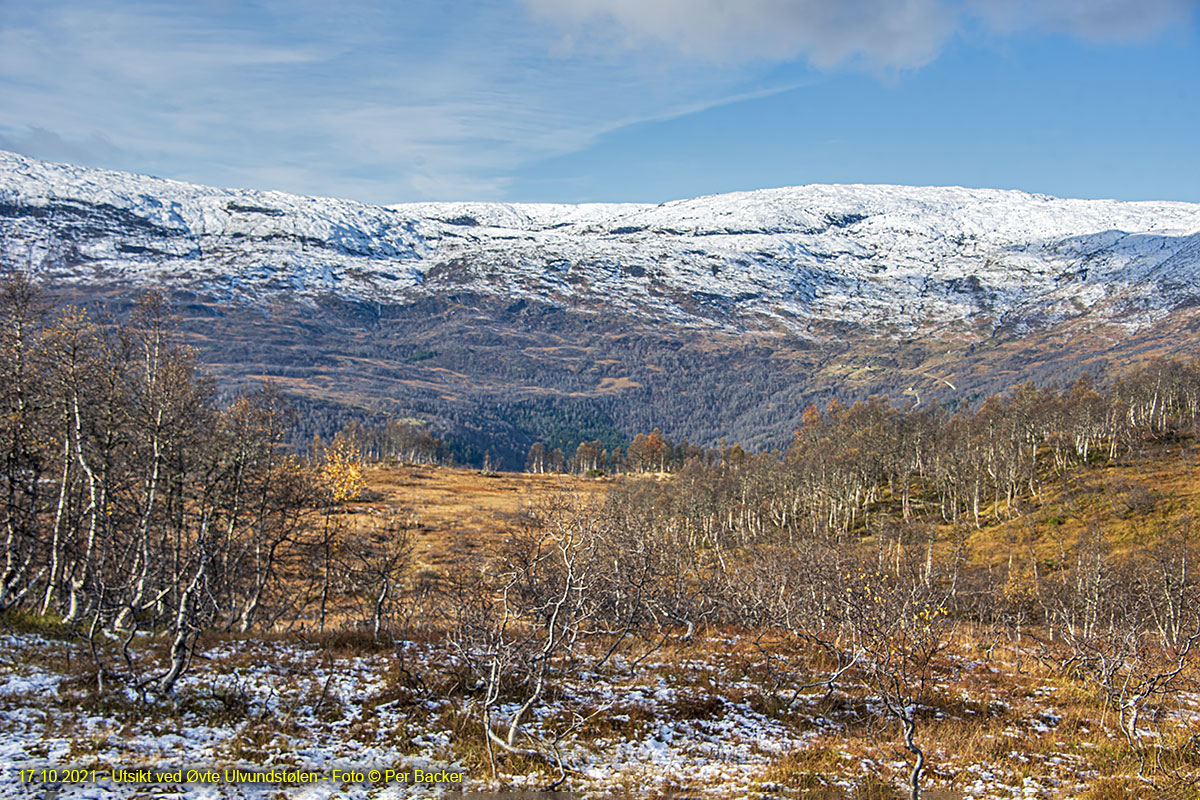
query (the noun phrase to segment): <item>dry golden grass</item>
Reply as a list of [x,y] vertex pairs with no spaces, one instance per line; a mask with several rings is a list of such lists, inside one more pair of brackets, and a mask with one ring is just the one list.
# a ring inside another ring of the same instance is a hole
[[[861,680],[850,671],[828,697],[815,685],[795,704],[792,689],[828,674],[834,666],[822,651],[786,635],[702,625],[688,642],[675,635],[638,644],[632,657],[656,645],[636,674],[611,677],[618,690],[666,685],[672,692],[651,704],[622,698],[591,720],[576,738],[596,750],[650,736],[664,717],[683,727],[732,715],[741,707],[765,716],[804,744],[768,760],[758,776],[764,797],[894,798],[912,758],[902,749],[897,723],[881,718]],[[1092,689],[1060,675],[1036,660],[1030,643],[1014,646],[1012,631],[998,633],[963,622],[935,670],[937,685],[922,707],[918,741],[928,754],[925,797],[960,798],[985,771],[1008,787],[1038,781],[1042,798],[1166,797],[1137,777],[1139,763],[1117,731],[1115,718]],[[1200,479],[1193,451],[1173,450],[1110,464],[1103,460],[1046,483],[1019,519],[996,521],[988,507],[982,529],[967,532],[976,567],[1000,563],[1011,550],[1051,561],[1091,526],[1101,528],[1117,550],[1133,547],[1183,515],[1200,513]],[[415,569],[449,570],[462,560],[486,556],[531,507],[562,491],[600,498],[612,483],[566,475],[486,474],[461,468],[375,465],[366,471],[367,491],[338,515],[348,531],[367,530],[392,512],[413,516]],[[451,733],[448,753],[480,776],[490,772],[490,759],[460,675],[445,664],[422,667],[420,681],[394,661],[379,690],[356,710],[313,683],[303,701],[316,708],[311,725],[339,726],[339,736],[368,745],[381,736],[406,744],[428,729]],[[218,754],[223,758],[260,762],[278,758],[288,734],[297,739],[305,732],[282,730],[279,719],[254,719],[240,694],[208,692],[201,704],[180,709],[204,724],[222,725],[252,717]],[[258,637],[205,662],[205,669],[220,676],[268,660],[273,645],[287,642],[289,634]],[[348,658],[389,651],[363,629],[321,636],[321,657]],[[563,705],[541,720],[549,728],[569,726],[572,713],[590,713],[587,691],[550,698]],[[108,695],[87,708],[122,727],[140,712]],[[504,772],[552,777],[538,760],[504,755],[500,761]],[[53,635],[58,627],[51,621],[9,614],[9,628]],[[280,674],[298,681],[311,662],[279,663]],[[73,756],[101,752],[106,743],[80,738]],[[419,699],[451,697],[456,702],[425,711]],[[682,779],[660,791],[691,794],[699,790]],[[84,670],[63,685],[70,693],[91,678]],[[392,703],[406,710],[402,724],[386,715]],[[359,621],[362,609],[348,604],[337,613]],[[629,796],[647,797],[645,785],[630,783]],[[210,635],[205,642],[237,640],[233,635]]]
[[[995,771],[1009,786],[1041,780],[1047,797],[1155,797],[1137,777],[1138,764],[1095,693],[1040,666],[1029,651],[965,625],[939,670],[942,680],[924,712],[919,739],[929,758],[926,784],[957,798],[985,770]],[[688,643],[670,637],[649,660],[646,681],[667,680],[679,693],[660,710],[681,721],[720,717],[727,705],[739,702],[780,721],[795,733],[814,736],[811,746],[772,761],[762,778],[764,788],[775,784],[812,797],[889,797],[904,780],[909,757],[900,746],[897,725],[874,718],[864,689],[850,675],[830,698],[791,705],[786,688],[775,697],[764,691],[782,667],[762,663],[765,651],[787,662],[785,685],[808,681],[828,670],[821,652],[788,637],[757,641],[745,631],[704,628]],[[1200,478],[1195,451],[1170,444],[1152,446],[1142,457],[1097,460],[1060,478],[1045,472],[1039,495],[1022,500],[1021,516],[985,505],[982,527],[966,531],[975,566],[1001,565],[1012,551],[1021,559],[1052,563],[1090,529],[1101,529],[1117,554],[1145,542],[1186,514],[1200,514]],[[373,466],[368,472],[368,497],[346,509],[355,524],[366,525],[388,511],[410,510],[416,517],[415,552],[418,568],[446,569],[462,558],[485,555],[526,510],[554,492],[603,495],[610,483],[571,476],[482,473],[450,468]],[[654,721],[645,707],[619,705],[590,724],[582,739],[599,741],[634,736]],[[481,768],[486,756],[481,752],[457,754]],[[948,544],[956,532],[946,525],[943,540]],[[837,786],[848,779],[857,788],[848,792]],[[829,733],[828,722],[838,725],[839,734]],[[1049,778],[1059,789],[1045,788]]]
[[939,539],[946,550],[965,530],[967,550],[975,567],[1006,566],[1012,556],[1017,564],[1035,559],[1044,567],[1056,565],[1090,529],[1102,531],[1113,555],[1121,555],[1153,540],[1186,519],[1200,517],[1200,454],[1194,441],[1146,444],[1142,453],[1109,460],[1106,454],[1097,454],[1089,465],[1073,467],[1059,476],[1045,460],[1041,465],[1038,494],[1021,498],[1013,508],[987,497],[981,507],[979,528],[970,517],[963,520],[957,532],[953,525],[940,525]]
[[637,388],[642,386],[642,384],[627,377],[606,377],[601,380],[595,390],[600,393],[615,392],[631,388]]
[[366,470],[367,491],[362,499],[348,504],[350,526],[368,527],[387,513],[412,512],[418,526],[414,533],[414,555],[418,569],[446,567],[463,556],[475,555],[502,536],[533,504],[556,492],[571,492],[590,497],[603,493],[608,485],[606,481],[559,474],[485,473],[474,470],[445,467],[373,465]]

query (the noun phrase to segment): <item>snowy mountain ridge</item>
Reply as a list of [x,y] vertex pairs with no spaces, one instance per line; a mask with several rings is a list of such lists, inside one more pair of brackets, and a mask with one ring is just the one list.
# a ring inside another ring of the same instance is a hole
[[407,203],[387,207],[278,192],[215,188],[118,172],[55,164],[0,151],[0,256],[11,264],[33,267],[58,283],[161,284],[225,300],[260,303],[282,294],[310,299],[330,294],[349,299],[402,303],[445,292],[537,301],[584,311],[614,308],[644,320],[733,330],[781,326],[801,335],[815,323],[845,323],[898,333],[1009,325],[1016,331],[1082,316],[1137,328],[1200,300],[1200,203],[1060,199],[1014,191],[865,185],[792,187],[709,196],[658,204]]

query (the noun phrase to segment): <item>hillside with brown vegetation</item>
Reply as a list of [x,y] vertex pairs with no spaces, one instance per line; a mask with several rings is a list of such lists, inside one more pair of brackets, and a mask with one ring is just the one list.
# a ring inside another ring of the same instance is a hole
[[[1187,796],[1200,768],[1189,744],[1200,709],[1193,662],[1139,725],[1150,746],[1140,755],[1122,732],[1122,712],[1066,639],[1049,640],[1037,583],[1081,552],[1091,532],[1104,531],[1096,544],[1117,560],[1146,555],[1155,544],[1170,540],[1190,551],[1188,523],[1200,507],[1197,441],[1186,437],[1151,443],[1118,459],[1101,459],[1047,480],[1012,513],[985,505],[980,526],[956,542],[951,525],[939,528],[934,551],[965,547],[963,575],[998,575],[996,600],[1025,610],[1021,631],[981,610],[942,629],[917,710],[926,798],[994,797],[1097,798]],[[596,671],[562,668],[538,713],[524,724],[526,741],[557,741],[570,786],[596,796],[895,797],[913,762],[872,681],[815,630],[735,622],[722,611],[688,635],[684,625],[667,620],[659,636],[641,637]],[[301,750],[347,759],[359,742],[384,742],[394,765],[445,763],[465,770],[478,787],[498,778],[517,785],[553,782],[559,772],[541,755],[489,751],[478,735],[478,701],[455,645],[434,627],[409,619],[407,641],[337,634],[205,635],[197,651],[203,658],[184,680],[180,705],[144,707],[137,701],[95,698],[88,657],[68,628],[8,613],[8,686],[0,700],[7,733],[36,754],[34,743],[62,741],[62,729],[13,716],[50,682],[56,714],[102,713],[121,725],[107,734],[70,742],[69,761],[88,766],[130,762],[170,731],[203,725],[229,729],[218,749],[188,751],[218,764],[277,764]],[[596,508],[584,496],[667,497],[689,476],[643,476],[616,482],[555,475],[493,474],[451,468],[374,465],[364,469],[365,489],[341,511],[351,529],[367,529],[378,519],[405,513],[414,519],[412,572],[475,569],[507,550],[532,511],[571,495],[570,508]],[[894,572],[895,543],[869,533],[857,541],[880,577]],[[573,655],[595,666],[612,634]],[[874,513],[902,515],[897,501],[884,499]],[[145,657],[169,659],[165,643],[148,647]],[[513,686],[497,713],[512,713]]]
[[[877,398],[804,407],[787,451],[673,450],[657,431],[630,444],[635,472],[617,477],[485,472],[364,458],[361,427],[290,453],[287,403],[267,389],[223,401],[172,332],[162,297],[146,296],[128,323],[100,323],[77,309],[48,309],[30,281],[12,280],[0,292],[7,322],[0,345],[0,485],[5,499],[0,599],[6,654],[0,662],[0,716],[8,762],[21,771],[150,763],[329,768],[350,762],[462,769],[477,786],[569,787],[597,796],[917,796],[1043,797],[1192,796],[1200,779],[1200,543],[1194,522],[1200,503],[1200,360],[1148,359],[1122,375],[1080,379],[1058,390],[1029,383],[958,409]],[[427,460],[433,442],[407,423],[383,430],[390,443]],[[394,788],[362,785],[362,797],[392,797]],[[108,781],[102,790],[133,797],[138,789]]]

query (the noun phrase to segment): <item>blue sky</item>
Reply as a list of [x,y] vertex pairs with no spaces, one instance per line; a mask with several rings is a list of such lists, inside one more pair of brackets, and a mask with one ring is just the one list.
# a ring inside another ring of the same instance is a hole
[[0,147],[43,158],[220,185],[278,189],[384,203],[416,200],[659,201],[718,192],[810,183],[891,183],[1013,188],[1065,196],[1200,201],[1200,0],[482,0],[475,2],[352,0],[338,4],[291,0],[164,2],[0,1]]

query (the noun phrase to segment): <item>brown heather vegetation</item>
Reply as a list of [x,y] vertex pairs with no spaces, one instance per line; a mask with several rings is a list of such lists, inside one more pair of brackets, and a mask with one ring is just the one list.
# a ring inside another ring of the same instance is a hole
[[[634,448],[644,468],[676,470],[596,480],[548,474],[498,475],[424,465],[364,464],[354,434],[315,444],[306,459],[285,453],[286,410],[270,390],[219,405],[187,352],[171,343],[167,310],[151,296],[127,325],[100,325],[78,311],[41,309],[35,288],[18,276],[4,284],[2,345],[4,546],[0,601],[8,625],[79,637],[89,645],[87,702],[119,708],[122,696],[176,709],[190,702],[175,687],[207,647],[224,640],[260,648],[281,637],[318,638],[330,668],[344,652],[390,652],[394,670],[385,701],[406,704],[417,722],[453,731],[454,757],[494,776],[539,772],[553,788],[579,778],[571,754],[666,719],[703,721],[741,704],[805,742],[772,758],[756,790],[888,798],[900,786],[915,799],[928,784],[960,792],[995,771],[1009,786],[1031,781],[1064,797],[1192,796],[1200,776],[1200,631],[1198,430],[1200,362],[1154,361],[1106,385],[1083,379],[1061,391],[1028,386],[953,415],[938,407],[899,409],[885,399],[808,409],[787,453],[748,454],[734,447],[672,461],[666,441]],[[629,691],[656,683],[673,689],[653,706],[586,695],[601,680]],[[316,725],[350,713],[327,683],[306,699]],[[354,725],[367,726],[380,697],[363,704]],[[239,748],[265,747],[249,730]],[[454,701],[423,713],[431,696]]]

